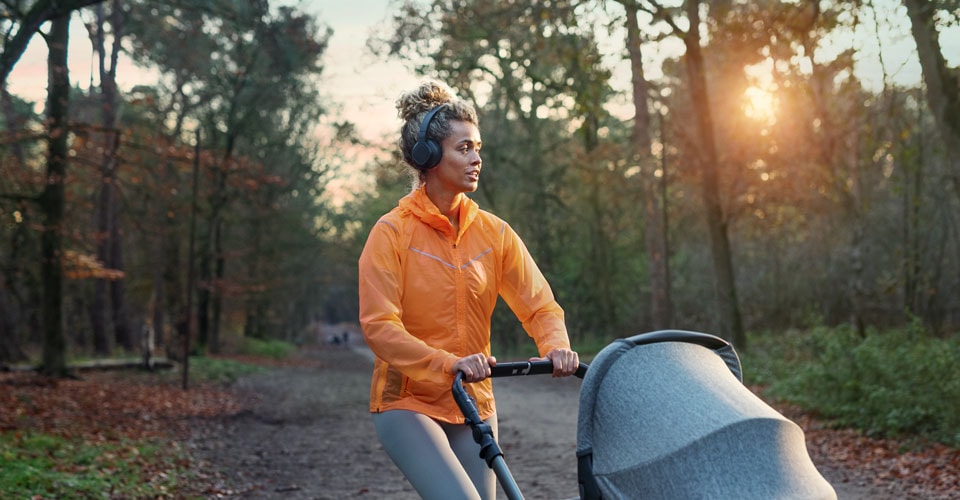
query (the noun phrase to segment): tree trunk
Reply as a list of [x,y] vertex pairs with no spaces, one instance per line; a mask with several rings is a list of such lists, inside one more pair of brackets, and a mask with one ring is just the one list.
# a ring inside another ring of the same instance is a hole
[[47,104],[48,138],[48,153],[45,189],[41,195],[40,206],[43,218],[43,229],[41,241],[41,273],[44,292],[42,306],[44,329],[42,372],[46,375],[60,377],[67,375],[66,358],[66,346],[62,313],[63,289],[62,250],[62,224],[64,213],[64,179],[66,172],[68,148],[68,121],[70,85],[67,62],[70,13],[52,20],[47,40],[49,52],[48,61],[48,95]]
[[7,283],[5,279],[0,276],[0,367],[6,363],[23,361],[27,359],[19,344],[17,337],[17,316],[16,307],[7,289]]
[[697,117],[696,126],[700,147],[700,168],[702,176],[702,193],[711,245],[717,302],[720,319],[720,335],[742,349],[747,345],[738,300],[727,225],[719,193],[719,162],[716,148],[712,116],[705,73],[705,66],[700,48],[700,29],[699,2],[688,0],[685,4],[690,26],[684,37],[686,50],[685,63],[688,74],[692,104]]
[[[626,14],[627,47],[631,63],[633,96],[635,116],[632,137],[633,156],[640,167],[639,183],[644,211],[644,238],[651,292],[650,303],[652,328],[657,330],[670,328],[673,324],[672,309],[671,285],[669,277],[669,257],[667,251],[667,235],[665,221],[666,198],[658,198],[658,180],[656,176],[656,161],[651,151],[651,121],[649,107],[649,84],[646,79],[643,66],[640,33],[637,19],[638,7],[634,2],[625,2]],[[665,179],[665,172],[661,172],[661,179]]]
[[[237,135],[228,132],[221,165],[217,170],[217,178],[214,190],[211,196],[211,210],[209,231],[210,237],[207,249],[209,255],[205,256],[207,287],[207,302],[210,308],[206,330],[200,332],[201,344],[219,352],[221,315],[222,315],[223,289],[222,284],[225,273],[225,261],[223,245],[224,218],[223,213],[227,206],[228,201],[227,186],[227,177],[236,143]],[[210,269],[212,259],[213,269]]]
[[[173,335],[166,337],[167,328],[165,326],[168,320],[175,324],[178,317],[183,315],[185,291],[183,287],[180,241],[182,241],[177,230],[178,224],[173,218],[167,218],[166,230],[162,233],[165,237],[158,244],[161,254],[159,262],[162,263],[161,285],[157,285],[161,317],[156,319],[154,327],[160,345],[173,340]],[[171,178],[175,175],[172,165],[171,168]],[[170,207],[169,212],[173,213],[174,208]],[[187,258],[192,259],[193,255]],[[171,330],[171,334],[175,333]]]
[[[107,283],[105,279],[95,279],[93,285],[93,297],[90,309],[90,314],[94,352],[99,355],[108,355],[111,350],[111,343],[107,331],[106,317],[107,303]],[[98,199],[98,207],[96,219],[97,227],[97,260],[103,263],[107,262],[106,236],[108,232],[108,216],[102,208],[110,203],[107,199],[111,194],[107,183],[104,179],[101,183],[101,189]]]
[[198,272],[197,295],[197,300],[196,343],[205,349],[208,337],[210,322],[210,315],[209,315],[212,293],[212,275],[210,250],[211,246],[212,236],[209,232],[207,237],[203,243],[201,252]]
[[[123,20],[120,9],[113,3],[110,14],[110,23],[113,29],[112,45],[108,54],[104,33],[107,20],[102,3],[96,6],[96,24],[88,27],[97,53],[102,105],[101,112],[104,145],[101,166],[101,193],[98,206],[98,257],[105,266],[111,269],[123,271],[122,237],[117,179],[117,153],[120,142],[118,111],[119,102],[116,80],[116,68],[122,37]],[[104,280],[97,280],[95,307],[104,308],[94,313],[98,316],[105,316],[105,296],[109,287],[114,342],[129,352],[135,349],[127,315],[123,279],[113,279],[108,283]],[[106,328],[106,319],[101,318],[97,327]],[[105,330],[94,333],[95,337],[100,336],[106,337]]]
[[[588,210],[593,220],[590,224],[589,255],[587,262],[582,268],[582,280],[592,292],[596,298],[593,310],[595,316],[592,320],[599,329],[613,328],[614,319],[618,317],[615,297],[610,285],[613,281],[614,268],[610,238],[605,230],[603,224],[605,208],[604,204],[602,172],[603,168],[598,161],[591,159],[595,157],[593,153],[599,144],[599,121],[595,112],[584,115],[584,123],[581,128],[588,160],[589,183],[587,199]],[[601,109],[597,103],[591,103],[591,109]]]
[[[264,317],[261,313],[264,300],[262,292],[249,290],[245,302],[244,338],[263,338],[264,331],[263,324]],[[256,216],[250,220],[249,231],[249,241],[253,250],[252,251],[247,264],[247,281],[251,284],[262,283],[260,255],[262,255],[262,243],[263,239],[261,218]]]
[[946,149],[945,161],[950,162],[955,191],[960,197],[960,74],[947,66],[939,41],[939,35],[934,20],[937,2],[925,0],[903,0],[910,18],[913,37],[916,43],[926,90],[928,105],[935,119],[940,137]]
[[223,289],[222,285],[225,273],[225,260],[224,256],[222,228],[224,224],[223,219],[221,218],[217,220],[214,242],[214,254],[215,260],[211,318],[209,337],[209,348],[212,353],[216,354],[220,352],[220,335],[223,299]]
[[[114,338],[117,344],[122,347],[128,352],[132,352],[136,349],[128,317],[125,290],[125,278],[111,280],[110,285],[114,332]],[[119,208],[116,201],[115,195],[112,210],[112,217],[110,244],[110,268],[117,270],[124,271],[124,266],[122,246],[122,233],[119,228]]]
[[[923,193],[925,152],[923,146],[923,127],[922,110],[918,110],[918,124],[922,132],[912,139],[910,144],[900,149],[899,158],[903,176],[902,203],[902,234],[903,256],[902,270],[903,280],[903,299],[904,311],[908,314],[907,321],[922,314],[921,287],[922,272],[921,263],[921,215],[920,210],[923,203]],[[909,148],[916,148],[916,155],[906,153]],[[913,139],[917,144],[912,144]]]

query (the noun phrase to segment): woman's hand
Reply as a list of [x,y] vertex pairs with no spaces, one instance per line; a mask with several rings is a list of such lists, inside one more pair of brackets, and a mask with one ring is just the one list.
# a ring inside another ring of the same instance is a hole
[[530,358],[530,361],[543,361],[548,360],[552,361],[554,368],[553,377],[563,377],[573,375],[579,366],[579,360],[578,353],[569,349],[561,348],[557,348],[550,351],[543,357]]
[[496,365],[496,358],[492,356],[484,356],[481,352],[461,358],[454,363],[452,370],[454,375],[459,372],[464,372],[464,381],[472,383],[483,380],[491,375],[491,367]]

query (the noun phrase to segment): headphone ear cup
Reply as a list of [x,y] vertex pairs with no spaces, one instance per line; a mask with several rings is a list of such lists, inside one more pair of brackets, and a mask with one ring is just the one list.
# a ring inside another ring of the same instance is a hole
[[410,151],[410,155],[416,165],[421,168],[428,169],[435,167],[440,161],[440,159],[443,155],[443,151],[437,141],[430,139],[423,141],[418,141],[413,145],[413,149]]
[[430,110],[425,116],[421,124],[417,139],[411,150],[411,159],[415,166],[424,169],[429,169],[434,167],[440,162],[442,155],[442,146],[434,140],[426,137],[429,125],[432,118],[436,113],[442,109],[446,105],[440,105]]
[[425,140],[416,142],[412,149],[411,154],[413,160],[416,165],[424,169],[429,169],[434,167],[439,163],[442,156],[442,149],[438,143],[430,138]]

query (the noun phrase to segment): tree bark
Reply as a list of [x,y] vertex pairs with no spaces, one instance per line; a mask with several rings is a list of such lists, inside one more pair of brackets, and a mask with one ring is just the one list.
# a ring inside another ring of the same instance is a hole
[[700,147],[700,163],[702,191],[711,246],[721,336],[741,349],[745,347],[746,341],[737,294],[727,222],[724,214],[719,191],[719,162],[717,152],[703,58],[700,46],[699,28],[700,24],[699,1],[687,0],[685,6],[690,26],[683,38],[686,49],[685,62],[688,75],[692,103],[697,117],[696,124]]
[[49,50],[48,63],[48,93],[47,106],[48,136],[48,153],[46,179],[46,186],[42,194],[40,207],[43,219],[43,230],[41,240],[41,273],[44,292],[42,306],[44,329],[42,372],[46,375],[60,377],[67,375],[66,358],[66,346],[62,312],[63,292],[62,247],[62,225],[64,213],[64,179],[66,172],[68,148],[69,78],[67,62],[70,14],[68,13],[52,20],[47,42]]
[[[665,222],[666,199],[658,196],[658,180],[656,176],[656,161],[651,151],[652,137],[649,104],[649,84],[645,78],[639,27],[637,17],[639,8],[634,2],[624,2],[626,14],[627,48],[631,63],[633,99],[635,115],[632,136],[633,155],[640,167],[639,183],[644,211],[644,238],[651,293],[650,301],[651,321],[653,329],[658,330],[673,327],[672,296],[669,269],[669,256],[667,250],[667,230]],[[665,172],[661,172],[662,178],[665,178]]]

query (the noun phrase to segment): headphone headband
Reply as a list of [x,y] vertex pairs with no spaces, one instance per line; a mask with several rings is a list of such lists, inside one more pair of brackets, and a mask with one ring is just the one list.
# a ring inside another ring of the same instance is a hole
[[446,105],[441,105],[435,107],[428,111],[421,123],[420,129],[418,133],[418,137],[417,142],[421,143],[425,141],[428,128],[431,121],[433,117],[439,110]]

